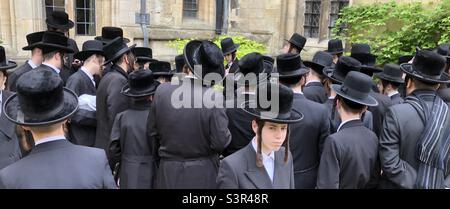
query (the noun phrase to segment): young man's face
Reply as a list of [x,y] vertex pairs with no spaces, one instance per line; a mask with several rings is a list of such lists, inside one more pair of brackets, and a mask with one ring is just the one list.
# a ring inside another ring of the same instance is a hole
[[[274,151],[278,151],[281,147],[286,139],[287,134],[288,126],[287,124],[282,124],[270,122],[265,122],[263,128],[262,127],[261,137],[262,141],[261,145],[263,150],[265,150],[269,152]],[[251,123],[256,134],[256,131],[258,126],[255,120]]]
[[227,63],[229,63],[233,61],[232,56],[232,54],[228,54],[224,56],[224,60],[225,59]]

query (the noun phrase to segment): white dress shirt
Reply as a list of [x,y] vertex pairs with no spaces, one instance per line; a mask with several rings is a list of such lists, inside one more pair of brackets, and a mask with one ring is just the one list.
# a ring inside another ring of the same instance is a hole
[[[273,183],[274,173],[274,153],[273,151],[268,155],[262,153],[263,160],[263,164],[266,171],[270,178],[272,183]],[[252,141],[252,145],[255,151],[256,153],[257,151],[257,147],[256,136]]]
[[50,64],[46,63],[42,63],[42,64],[47,66],[51,68],[58,74],[60,73],[60,69],[59,69],[56,67]]
[[37,145],[49,142],[61,140],[66,140],[65,136],[54,136],[52,137],[44,138],[35,142],[35,146],[37,146]]
[[39,66],[35,64],[32,60],[28,60],[27,62],[29,66],[30,65],[32,68],[33,69],[34,69],[38,67]]
[[338,128],[337,131],[338,133],[339,131],[343,125],[351,121],[358,120],[360,120],[360,118],[353,118],[342,122],[341,123]]
[[393,91],[387,94],[389,95],[387,96],[391,97],[397,94],[398,94],[400,93],[396,90],[397,91]]

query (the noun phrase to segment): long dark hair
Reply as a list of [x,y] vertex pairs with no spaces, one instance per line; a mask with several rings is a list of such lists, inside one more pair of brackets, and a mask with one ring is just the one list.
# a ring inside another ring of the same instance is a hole
[[[262,132],[263,126],[264,126],[266,121],[265,120],[255,119],[256,122],[258,126],[257,131],[257,143],[256,162],[256,166],[259,168],[263,167],[263,163],[262,150],[261,145],[262,147]],[[286,137],[286,138],[284,141],[282,146],[286,147],[285,148],[285,152],[284,161],[285,165],[288,161],[289,155],[289,125],[288,127]]]

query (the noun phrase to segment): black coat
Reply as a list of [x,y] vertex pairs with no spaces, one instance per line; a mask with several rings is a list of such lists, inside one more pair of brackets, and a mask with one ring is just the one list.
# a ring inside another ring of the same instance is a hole
[[283,146],[279,151],[275,152],[273,183],[271,180],[264,167],[259,169],[256,165],[256,152],[251,143],[250,142],[247,146],[229,156],[222,160],[217,178],[217,184],[220,189],[294,189],[294,180],[292,159],[292,155],[289,153],[288,162],[284,163],[285,150]]
[[16,89],[17,81],[21,75],[22,75],[32,70],[33,68],[27,63],[29,62],[25,62],[25,63],[17,68],[9,75],[8,74],[7,84],[7,88],[9,91],[16,92]]
[[[0,116],[0,170],[5,167],[17,161],[21,158],[21,152],[18,138],[16,134],[16,125],[8,120],[5,115],[2,109]],[[0,105],[3,105],[7,98],[13,94],[11,92],[5,91],[0,90],[2,93],[2,98]]]
[[[339,115],[337,110],[336,109],[333,114],[333,108],[334,99],[330,99],[324,104],[328,107],[330,124],[330,134],[332,134],[336,132],[338,128],[341,123],[341,120],[340,115]],[[368,111],[365,111],[362,117],[362,121],[364,125],[364,126],[373,131],[374,129],[373,119],[373,115],[372,112]]]
[[231,69],[228,63],[225,67],[225,69],[226,69],[230,68],[228,73],[236,73],[238,71],[239,67],[239,59],[237,58],[232,62]]
[[[157,155],[161,158],[158,171],[156,183],[156,188],[182,189],[191,189],[200,188],[205,189],[212,188],[216,188],[216,178],[219,165],[218,157],[228,145],[231,139],[231,135],[227,127],[228,123],[228,119],[224,108],[205,108],[213,103],[206,101],[203,103],[197,99],[206,94],[216,102],[223,105],[223,94],[215,92],[213,88],[209,88],[203,87],[196,79],[185,78],[180,85],[172,85],[168,83],[161,84],[156,91],[150,114],[150,126],[149,130],[150,136],[153,136],[156,143]],[[179,103],[173,103],[171,97],[178,98],[183,97],[191,107],[175,108]],[[202,108],[194,108],[194,102],[202,104]]]
[[107,151],[109,146],[111,130],[113,125],[114,120],[117,114],[127,109],[129,105],[129,101],[127,97],[121,94],[122,87],[127,84],[127,73],[123,69],[116,65],[114,65],[111,72],[107,74],[103,77],[97,90],[96,104],[97,112],[97,127],[96,134],[95,147],[101,148]]
[[229,145],[222,154],[225,156],[227,156],[243,148],[248,145],[248,144],[255,135],[252,128],[252,121],[254,117],[247,113],[239,106],[241,102],[249,99],[254,96],[248,94],[244,94],[247,98],[241,98],[242,100],[237,99],[233,100],[226,101],[229,103],[233,102],[234,106],[226,109],[226,113],[228,117],[228,128],[231,134],[232,139]]
[[444,88],[440,89],[437,91],[439,96],[446,102],[449,103],[450,101],[450,88]]
[[330,125],[326,106],[306,99],[304,95],[300,94],[294,94],[293,109],[303,113],[304,117],[302,121],[290,125],[289,130],[290,135],[289,139],[290,143],[290,149],[293,156],[295,183],[295,189],[314,189],[316,186],[317,174],[323,143],[330,133]]
[[392,102],[389,96],[383,94],[372,92],[369,94],[378,101],[378,105],[373,107],[368,107],[368,109],[373,115],[373,131],[379,136],[381,131],[384,117],[388,109],[392,104]]
[[0,171],[0,188],[11,189],[108,189],[117,188],[109,168],[107,159],[104,151],[99,149],[75,145],[66,140],[58,140],[37,145],[28,156],[11,165]]
[[375,134],[364,126],[361,121],[357,120],[346,122],[337,133],[331,135],[325,140],[324,149],[321,157],[317,182],[318,189],[353,189],[376,188],[379,177],[380,170],[378,158],[378,139]]
[[[383,178],[380,187],[385,188],[414,188],[415,186],[419,164],[417,143],[424,129],[424,123],[418,113],[410,103],[404,103],[402,104],[391,106],[386,114],[379,142],[381,163],[383,172]],[[417,94],[433,94],[433,91],[423,90],[417,90]],[[432,104],[432,100],[425,100],[428,105]]]
[[[73,143],[78,145],[93,146],[95,142],[97,121],[95,111],[90,111],[79,109],[71,118],[69,125],[69,140]],[[66,86],[67,88],[72,90],[79,96],[86,94],[94,96],[96,95],[96,89],[89,76],[85,74],[82,70],[79,70],[68,79]]]
[[130,109],[118,114],[115,119],[111,135],[111,143],[109,147],[109,155],[110,164],[115,164],[116,162],[120,162],[120,189],[152,189],[154,177],[156,173],[156,168],[152,152],[152,140],[148,140],[146,135],[147,127],[147,121],[150,109],[150,102],[142,102],[131,105]]
[[310,82],[303,88],[303,92],[306,98],[312,101],[323,104],[324,103],[328,100],[328,96],[322,83],[318,82]]
[[74,59],[74,54],[79,52],[79,50],[77,44],[74,39],[69,38],[68,41],[69,48],[73,49],[74,51],[74,53],[67,54],[68,58],[66,62],[65,61],[64,66],[60,73],[60,75],[62,79],[64,84],[66,84],[69,77],[75,73],[79,69],[75,69],[72,65],[72,63]]
[[391,101],[391,103],[392,105],[401,104],[405,101],[404,100],[401,96],[400,94],[396,94],[390,97]]

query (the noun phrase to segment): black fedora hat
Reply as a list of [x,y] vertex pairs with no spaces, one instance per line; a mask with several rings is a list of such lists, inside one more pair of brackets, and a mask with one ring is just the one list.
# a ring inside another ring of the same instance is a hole
[[73,49],[71,49],[68,43],[68,37],[64,36],[62,33],[45,31],[47,32],[44,32],[42,37],[42,41],[35,44],[35,48],[36,47],[41,49],[46,53],[54,51],[62,51],[68,53],[74,53]]
[[153,76],[169,76],[173,75],[173,72],[171,68],[171,64],[169,62],[161,61],[157,61],[149,64],[149,69],[153,72]]
[[[224,58],[223,54],[221,50],[217,45],[210,41],[192,40],[185,46],[183,56],[184,54],[185,62],[188,67],[195,76],[203,81],[205,85],[210,85],[212,84],[210,80],[206,80],[205,76],[210,73],[215,73],[219,75],[223,78],[225,72],[223,62],[224,64]],[[194,67],[199,64],[201,67],[201,72],[198,72],[199,69]]]
[[[265,82],[257,86],[256,96],[254,100],[246,101],[241,104],[241,108],[247,113],[258,119],[271,122],[285,124],[300,122],[303,118],[303,114],[299,112],[292,108],[293,100],[293,91],[289,88],[281,84],[269,82]],[[271,104],[262,104],[261,101],[266,101]],[[275,106],[271,106],[273,102]],[[260,99],[262,97],[265,99]]]
[[450,44],[443,44],[439,45],[436,49],[435,52],[441,55],[442,56],[444,56],[448,61],[450,58]]
[[255,85],[259,83],[267,81],[271,72],[272,73],[273,65],[271,65],[269,60],[264,61],[264,56],[257,52],[253,52],[246,55],[239,60],[239,67],[235,75],[235,80],[238,85]]
[[54,28],[66,30],[70,29],[74,27],[74,22],[70,20],[69,19],[67,12],[55,10],[46,18],[46,24],[51,27]]
[[332,85],[332,89],[340,96],[356,103],[361,104],[367,106],[377,106],[378,104],[377,100],[373,98],[370,94],[372,87],[372,79],[367,75],[360,72],[353,71],[348,73],[342,85],[338,85],[334,84]]
[[343,83],[345,78],[349,72],[354,71],[360,71],[361,67],[361,63],[357,60],[351,57],[346,56],[341,56],[336,64],[334,69],[330,67],[326,67],[323,71],[325,76],[334,81],[338,83]]
[[59,75],[44,67],[40,66],[34,70],[26,73],[17,80],[17,93],[9,97],[5,103],[3,109],[7,118],[14,123],[27,126],[37,126],[48,125],[60,122],[68,118],[76,112],[78,108],[78,98],[76,94],[70,90],[63,87],[63,82]]
[[39,31],[41,32],[37,32],[29,34],[26,37],[28,45],[22,48],[24,50],[32,50],[37,47],[36,46],[37,43],[41,42],[43,37],[44,31]]
[[405,63],[407,63],[412,60],[414,56],[410,55],[406,55],[404,56],[400,56],[398,59],[398,63],[399,65]]
[[310,69],[308,69],[304,66],[300,56],[300,54],[296,54],[288,53],[277,56],[276,60],[277,64],[277,71],[279,75],[280,78],[285,78],[301,76],[308,73]]
[[401,70],[399,65],[395,64],[385,64],[383,72],[376,74],[376,76],[380,78],[382,80],[384,80],[395,83],[400,83],[398,84],[404,83],[403,77],[402,79],[403,74],[402,70]]
[[221,41],[221,46],[223,55],[227,55],[232,53],[236,51],[237,51],[240,45],[234,43],[232,38],[226,38]]
[[183,68],[185,64],[184,57],[184,55],[182,54],[178,55],[175,58],[176,73],[181,73],[183,72]]
[[105,61],[104,65],[106,65],[122,56],[124,54],[131,51],[136,45],[137,44],[135,44],[131,46],[129,48],[125,42],[124,43],[121,37],[118,37],[108,44],[104,46],[105,58],[106,56],[107,61]]
[[319,74],[323,74],[323,69],[326,67],[331,67],[333,64],[333,59],[332,55],[326,52],[321,51],[317,51],[319,52],[316,52],[312,60],[313,61],[304,61],[304,65],[310,68]]
[[155,59],[153,59],[152,49],[147,47],[136,47],[132,49],[132,50],[136,57],[137,61],[142,61],[151,62],[158,61]]
[[342,41],[339,39],[333,39],[328,41],[328,49],[324,51],[332,55],[339,54],[344,52],[343,45]]
[[307,39],[299,34],[298,33],[294,33],[289,40],[285,40],[287,41],[293,45],[299,48],[301,52],[302,49],[303,50],[304,47],[306,43]]
[[102,32],[101,36],[99,36],[95,37],[95,41],[96,40],[102,41],[105,45],[109,43],[118,37],[121,37],[122,39],[125,43],[129,43],[131,41],[128,39],[123,37],[123,29],[118,27],[104,26],[106,27],[102,27]]
[[74,54],[74,58],[79,60],[84,61],[90,57],[95,54],[104,56],[105,54],[103,50],[103,44],[101,41],[95,40],[91,40],[84,42],[82,47],[82,51],[78,52],[79,53]]
[[5,71],[9,69],[11,69],[17,67],[17,66],[16,62],[11,61],[7,59],[4,47],[2,46],[0,46],[0,71]]
[[376,62],[376,56],[372,54],[371,53],[371,47],[367,44],[353,44],[352,47],[350,56],[356,59],[360,62],[361,62],[361,72],[371,76],[373,73],[377,73],[382,72],[381,68],[375,66]]
[[422,50],[418,49],[415,56],[412,64],[406,63],[401,64],[400,67],[405,73],[414,78],[424,82],[431,83],[450,83],[450,78],[447,74],[443,73],[445,68],[446,62],[445,58],[435,52],[428,50]]
[[126,96],[131,97],[143,97],[153,95],[156,91],[157,88],[160,83],[154,79],[152,71],[148,70],[136,70],[138,71],[134,71],[128,75],[128,82],[122,89],[121,93]]

